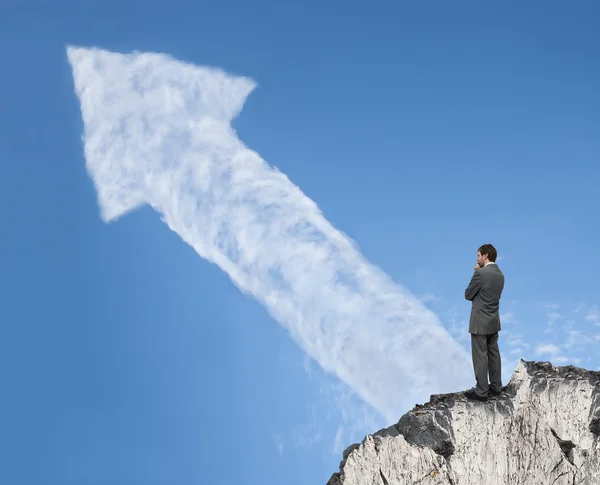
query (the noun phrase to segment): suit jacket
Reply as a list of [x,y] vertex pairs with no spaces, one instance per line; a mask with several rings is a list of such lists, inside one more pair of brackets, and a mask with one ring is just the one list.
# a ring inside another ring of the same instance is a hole
[[501,326],[499,314],[499,304],[504,285],[504,275],[496,264],[492,263],[475,271],[469,284],[465,291],[465,298],[472,302],[472,306],[469,325],[469,332],[476,335],[488,335],[493,334],[501,330]]

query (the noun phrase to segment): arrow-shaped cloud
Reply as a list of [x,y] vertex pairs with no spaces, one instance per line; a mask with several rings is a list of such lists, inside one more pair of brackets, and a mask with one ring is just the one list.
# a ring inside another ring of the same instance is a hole
[[279,171],[268,164],[239,140],[231,124],[256,84],[249,78],[231,76],[220,70],[186,64],[163,54],[145,53],[124,54],[69,46],[67,50],[84,124],[84,146],[87,168],[96,185],[102,220],[109,222],[145,203],[161,214],[164,221],[205,259],[218,265],[242,291],[253,295],[323,369],[336,375],[388,420],[396,420],[399,413],[429,394],[466,388],[472,377],[469,357],[422,302],[363,257],[353,242],[325,219],[316,204]]

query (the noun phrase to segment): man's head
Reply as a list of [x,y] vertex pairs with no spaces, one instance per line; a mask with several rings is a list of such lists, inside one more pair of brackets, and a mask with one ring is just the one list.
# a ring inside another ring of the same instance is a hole
[[487,262],[495,262],[497,257],[497,252],[493,245],[489,244],[484,244],[478,248],[477,261],[480,267],[484,267]]

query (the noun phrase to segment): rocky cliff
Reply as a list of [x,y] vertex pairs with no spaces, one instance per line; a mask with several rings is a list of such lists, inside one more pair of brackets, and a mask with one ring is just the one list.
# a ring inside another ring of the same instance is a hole
[[503,393],[484,402],[468,401],[463,392],[432,396],[426,404],[417,406],[402,417],[397,424],[368,436],[359,444],[352,445],[344,451],[339,472],[333,474],[327,485],[562,485],[600,485],[600,373],[571,366],[557,367],[547,362],[531,362],[521,360]]

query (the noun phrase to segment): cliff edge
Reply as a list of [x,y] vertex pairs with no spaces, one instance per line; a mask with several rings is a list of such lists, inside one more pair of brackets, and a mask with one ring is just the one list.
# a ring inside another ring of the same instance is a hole
[[344,452],[339,472],[333,474],[327,485],[587,485],[600,485],[600,373],[572,366],[554,366],[550,363],[521,360],[510,381],[499,396],[490,398],[487,403],[468,401],[463,392],[431,396],[429,402],[417,406],[402,417],[397,424],[369,435],[359,444],[350,445]]

